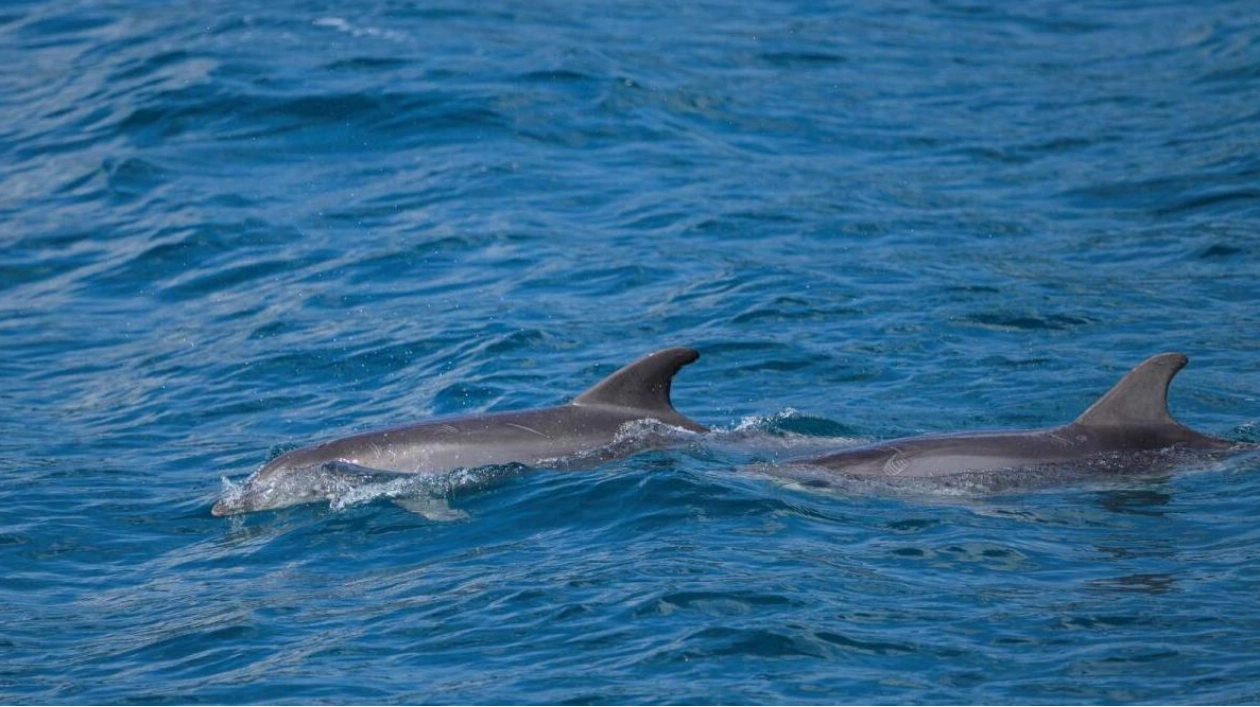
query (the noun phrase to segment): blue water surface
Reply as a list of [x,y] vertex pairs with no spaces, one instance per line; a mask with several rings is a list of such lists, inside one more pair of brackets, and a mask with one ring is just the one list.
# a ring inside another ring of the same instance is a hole
[[[864,441],[927,432],[1051,425],[1069,421],[1134,365],[1157,351],[1186,351],[1192,362],[1172,385],[1172,412],[1195,429],[1241,441],[1260,440],[1260,13],[1252,0],[1044,2],[538,2],[5,0],[0,21],[0,703],[1091,703],[1260,702],[1260,463],[1255,456],[1185,464],[1171,471],[994,493],[815,491],[775,479],[777,460]],[[676,406],[715,432],[582,471],[529,470],[450,495],[467,520],[436,523],[380,499],[215,519],[208,510],[226,487],[286,449],[367,429],[444,415],[560,404],[636,356],[675,344],[703,353],[674,383]]]

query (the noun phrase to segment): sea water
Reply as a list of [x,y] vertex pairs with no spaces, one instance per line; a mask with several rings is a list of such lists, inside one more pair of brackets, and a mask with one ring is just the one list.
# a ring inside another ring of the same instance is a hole
[[[1045,426],[1069,421],[1148,354],[1183,350],[1192,362],[1171,386],[1172,413],[1198,431],[1260,442],[1260,13],[1253,2],[687,2],[323,2],[6,0],[0,21],[0,703],[863,703],[1260,702],[1260,465],[1254,457],[1192,461],[1169,471],[982,493],[849,487],[827,492],[775,476],[782,460],[860,442],[928,432]],[[350,433],[437,416],[558,405],[642,353],[679,344],[703,354],[673,385],[677,408],[715,431],[583,470],[507,469],[451,479],[447,502],[467,518],[435,522],[371,495],[227,519],[208,513],[224,491],[282,451]]]

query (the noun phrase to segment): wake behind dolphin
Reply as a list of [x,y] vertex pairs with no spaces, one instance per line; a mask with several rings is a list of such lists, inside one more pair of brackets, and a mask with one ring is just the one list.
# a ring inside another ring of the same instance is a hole
[[818,471],[850,478],[915,479],[970,476],[973,480],[984,480],[1023,470],[1102,470],[1124,468],[1126,459],[1136,460],[1146,467],[1158,458],[1152,455],[1168,449],[1177,455],[1223,453],[1246,450],[1252,446],[1201,434],[1174,421],[1167,408],[1167,394],[1172,378],[1189,362],[1181,353],[1164,353],[1151,357],[1132,370],[1073,422],[1057,427],[1036,430],[980,432],[918,436],[847,448],[828,454],[785,461],[785,477],[807,478],[806,485],[823,487],[831,485]]
[[[699,353],[689,348],[671,348],[648,354],[612,374],[565,405],[541,409],[441,418],[425,422],[359,434],[288,452],[269,462],[247,479],[242,489],[227,494],[211,508],[216,517],[333,499],[358,485],[371,481],[402,482],[420,475],[434,476],[462,469],[515,465],[548,466],[589,455],[609,458],[635,452],[635,445],[624,445],[624,431],[638,422],[651,420],[695,433],[708,429],[675,411],[670,398],[672,379],[681,368],[699,359]],[[420,496],[402,504],[429,517],[450,517],[453,513],[438,500]]]

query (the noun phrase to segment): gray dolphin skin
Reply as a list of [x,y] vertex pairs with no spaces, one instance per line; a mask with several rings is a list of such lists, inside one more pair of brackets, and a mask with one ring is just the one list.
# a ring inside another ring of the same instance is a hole
[[221,516],[266,510],[329,499],[328,475],[357,476],[435,474],[457,470],[507,464],[540,465],[586,453],[610,450],[626,423],[649,419],[698,433],[708,429],[675,411],[670,397],[672,377],[683,367],[699,359],[699,353],[689,348],[671,348],[651,353],[618,370],[565,405],[540,409],[440,418],[416,424],[363,433],[288,452],[271,461],[249,477],[240,493],[227,495],[212,507],[212,515]]
[[1024,467],[1081,462],[1113,454],[1151,451],[1172,448],[1209,452],[1234,450],[1247,446],[1201,434],[1176,422],[1167,411],[1167,392],[1172,379],[1189,361],[1180,353],[1162,353],[1149,358],[1124,376],[1115,386],[1074,421],[1059,427],[1021,431],[980,432],[916,436],[849,448],[822,456],[788,460],[786,464],[807,465],[854,476],[916,478],[938,477],[971,472],[990,472]]

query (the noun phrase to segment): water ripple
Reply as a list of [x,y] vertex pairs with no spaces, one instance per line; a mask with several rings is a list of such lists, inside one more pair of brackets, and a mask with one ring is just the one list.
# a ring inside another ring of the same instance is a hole
[[[0,330],[0,557],[3,563],[0,700],[7,702],[953,702],[1256,702],[1256,457],[1188,465],[1156,474],[1034,486],[843,487],[761,473],[781,460],[881,438],[935,431],[1056,424],[1074,418],[1134,363],[1159,350],[1186,350],[1193,362],[1171,387],[1173,413],[1197,429],[1255,443],[1260,369],[1255,264],[1260,21],[1245,0],[1187,5],[921,2],[887,5],[611,6],[590,4],[415,7],[376,1],[333,10],[297,0],[261,7],[230,0],[183,7],[53,0],[0,7]],[[238,480],[281,452],[345,433],[440,415],[558,404],[643,352],[691,344],[703,354],[672,386],[677,408],[716,429],[588,470],[519,470],[446,490],[466,521],[437,523],[386,502],[393,491],[376,488],[336,503],[222,520],[208,516],[224,477]]]

